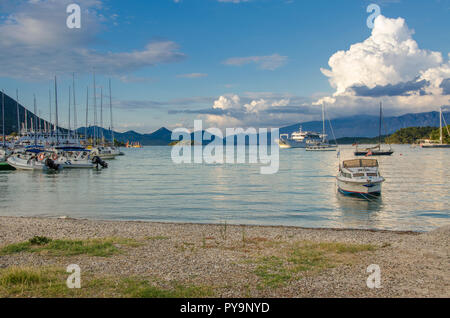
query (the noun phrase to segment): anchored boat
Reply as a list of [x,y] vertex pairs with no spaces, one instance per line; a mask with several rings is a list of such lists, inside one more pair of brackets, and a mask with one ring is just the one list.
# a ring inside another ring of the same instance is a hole
[[378,145],[364,149],[359,149],[357,145],[354,154],[356,156],[389,156],[393,154],[394,152],[391,146],[389,144],[389,149],[382,149],[382,135],[381,131],[383,114],[382,111],[382,103],[380,103],[380,111],[379,132],[379,141]]
[[379,165],[377,159],[354,159],[352,160],[346,160],[342,162],[339,167],[339,172],[337,176],[337,184],[339,192],[344,194],[369,195],[380,195],[381,193],[382,183],[386,180],[379,174]]

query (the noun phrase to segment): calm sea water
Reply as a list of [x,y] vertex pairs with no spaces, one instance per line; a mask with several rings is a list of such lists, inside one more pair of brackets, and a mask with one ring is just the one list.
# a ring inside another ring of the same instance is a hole
[[[110,162],[110,168],[103,170],[67,170],[56,173],[28,172],[20,171],[0,172],[0,216],[64,216],[94,219],[210,223],[281,225],[313,227],[387,229],[426,231],[450,223],[450,149],[421,149],[408,146],[395,146],[396,153],[391,157],[379,157],[382,175],[386,178],[380,199],[366,200],[343,196],[337,192],[335,178],[338,168],[337,154],[333,152],[307,152],[301,149],[280,149],[280,171],[273,175],[260,175],[260,165],[206,165],[192,164],[176,165],[171,162],[171,147],[153,147],[124,150],[126,155]],[[342,158],[351,158],[351,147],[341,150]]]

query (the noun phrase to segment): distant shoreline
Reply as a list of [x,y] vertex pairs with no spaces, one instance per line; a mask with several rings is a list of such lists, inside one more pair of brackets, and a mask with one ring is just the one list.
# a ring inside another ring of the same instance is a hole
[[[252,226],[217,224],[161,223],[141,221],[109,221],[28,217],[0,217],[0,297],[157,297],[164,296],[188,298],[193,297],[437,297],[450,297],[448,288],[450,273],[447,256],[450,234],[450,226],[425,233],[406,231],[306,228],[283,226]],[[65,289],[65,267],[70,264],[78,264],[82,271],[84,287],[79,290]],[[9,275],[21,274],[44,276],[36,286],[15,286],[2,284]],[[377,264],[381,267],[383,289],[371,289],[366,286],[367,266]],[[27,241],[36,236],[54,240],[42,245],[33,245]]]

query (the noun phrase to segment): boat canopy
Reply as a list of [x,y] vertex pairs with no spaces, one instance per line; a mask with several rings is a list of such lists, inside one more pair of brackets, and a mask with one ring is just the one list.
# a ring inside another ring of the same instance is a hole
[[54,149],[62,151],[74,152],[79,151],[83,151],[90,152],[90,150],[88,150],[82,147],[57,147]]
[[369,167],[378,167],[378,161],[375,159],[355,159],[351,160],[347,160],[343,162],[343,167],[346,168],[350,168]]

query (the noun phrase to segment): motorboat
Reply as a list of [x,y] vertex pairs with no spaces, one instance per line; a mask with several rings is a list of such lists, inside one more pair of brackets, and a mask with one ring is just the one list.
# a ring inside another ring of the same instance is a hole
[[342,162],[339,167],[339,172],[337,176],[337,183],[338,191],[344,194],[369,195],[380,195],[381,193],[382,183],[386,180],[379,174],[379,165],[377,159],[353,159],[351,160],[346,160]]

